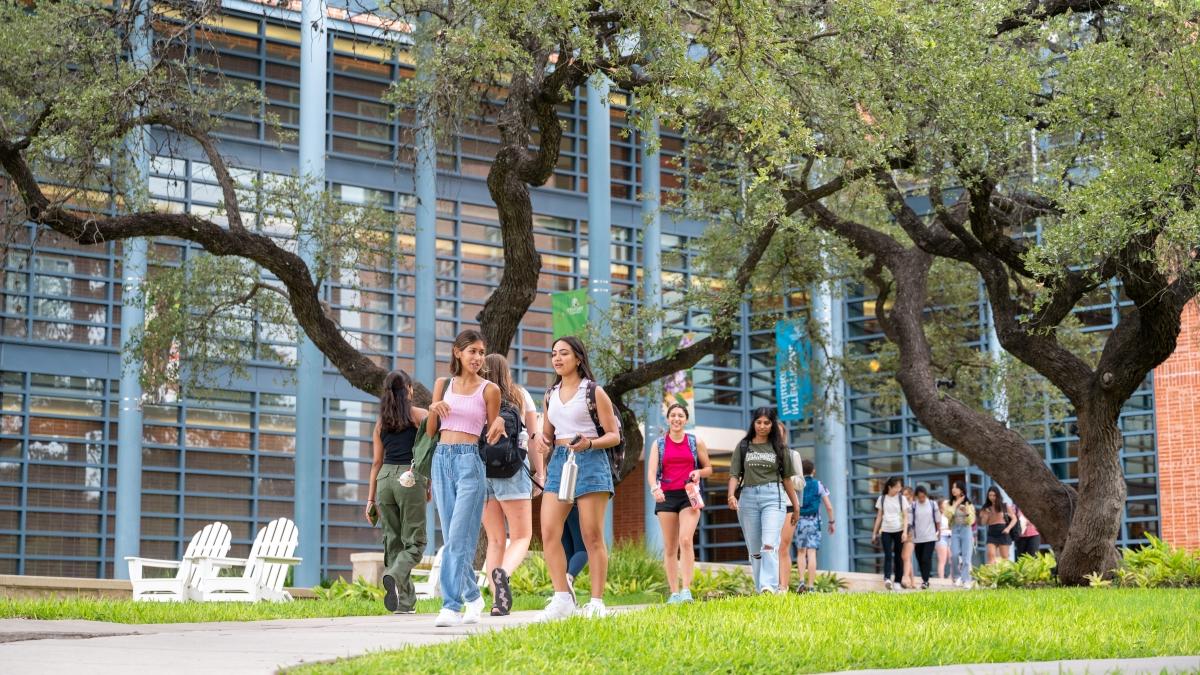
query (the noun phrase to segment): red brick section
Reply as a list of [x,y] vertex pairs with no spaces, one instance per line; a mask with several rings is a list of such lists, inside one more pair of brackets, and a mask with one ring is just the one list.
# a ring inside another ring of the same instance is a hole
[[644,537],[645,471],[643,464],[639,462],[634,470],[617,485],[615,496],[611,505],[613,509],[613,534],[614,542],[629,540],[639,541]]
[[1200,511],[1194,507],[1195,487],[1200,484],[1200,311],[1194,301],[1187,305],[1182,316],[1183,326],[1176,349],[1170,358],[1156,369],[1154,375],[1161,523],[1163,540],[1173,545],[1191,549],[1200,549]]

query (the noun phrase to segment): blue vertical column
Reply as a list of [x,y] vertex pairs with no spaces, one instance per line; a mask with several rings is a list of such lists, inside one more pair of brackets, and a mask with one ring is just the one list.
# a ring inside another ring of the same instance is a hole
[[[415,277],[415,360],[415,379],[432,390],[436,377],[436,185],[436,148],[434,136],[434,111],[430,102],[419,105],[415,141],[415,183],[416,199],[414,269]],[[417,65],[418,77],[424,79],[431,77],[428,67],[431,57],[425,31],[419,30],[418,36]],[[429,502],[426,507],[427,553],[435,553],[437,530],[433,503]]]
[[[825,388],[824,412],[817,419],[816,474],[829,490],[836,519],[835,535],[826,536],[825,542],[818,552],[818,566],[820,570],[846,571],[850,570],[850,539],[849,488],[846,431],[844,419],[844,381],[839,377]],[[843,303],[839,285],[835,281],[819,284],[813,297],[813,312],[817,322],[828,339],[827,350],[816,350],[814,362],[821,372],[830,373],[834,364],[829,363],[826,354],[840,357],[845,347]]]
[[[611,176],[609,95],[610,82],[601,72],[589,79],[586,106],[587,116],[588,172],[588,280],[589,322],[599,329],[600,338],[606,337],[610,331],[608,314],[611,303]],[[605,534],[607,540],[612,542],[612,508],[606,509]]]
[[[298,352],[298,378],[295,456],[295,516],[299,537],[298,556],[304,559],[295,572],[294,580],[297,587],[315,586],[321,579],[322,483],[323,401],[322,397],[323,355],[313,342],[302,332]],[[299,172],[314,200],[325,188],[325,149],[327,97],[327,61],[328,57],[325,7],[323,0],[303,0],[301,12],[300,119],[299,138]],[[310,233],[322,225],[314,221],[315,211],[309,216],[309,223],[298,223],[300,256],[311,266],[315,258],[315,241]]]
[[[142,365],[140,356],[133,354],[135,338],[144,325],[144,307],[140,301],[141,285],[147,273],[148,240],[144,238],[124,239],[122,269],[121,360],[122,364],[119,391],[115,533],[113,557],[114,576],[119,579],[129,579],[128,565],[123,558],[139,555],[142,481],[142,390],[140,380]],[[126,138],[126,149],[133,168],[125,192],[126,207],[132,211],[144,203],[142,197],[148,188],[149,164],[146,128],[138,127]],[[149,0],[134,0],[132,6],[135,16],[130,40],[132,62],[139,68],[149,67],[151,50],[151,26],[148,20]]]
[[[641,142],[642,196],[641,211],[643,222],[642,268],[645,307],[656,315],[649,328],[647,339],[653,344],[660,340],[663,328],[661,320],[657,315],[662,306],[662,263],[660,195],[661,183],[659,153],[651,148],[650,141],[658,136],[658,125],[656,120],[651,134],[644,134]],[[665,427],[662,417],[661,399],[653,394],[658,390],[652,389],[653,393],[649,396],[644,416],[645,424],[645,447],[644,462],[648,461],[654,449],[655,439],[664,433]],[[645,544],[648,551],[660,555],[663,551],[663,543],[660,529],[654,510],[655,502],[647,486],[644,496],[644,518]],[[655,358],[656,354],[650,353],[647,358]]]

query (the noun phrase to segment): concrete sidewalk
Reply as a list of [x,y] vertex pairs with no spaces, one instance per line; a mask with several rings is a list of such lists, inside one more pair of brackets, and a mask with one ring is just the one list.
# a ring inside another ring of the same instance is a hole
[[282,667],[363,654],[368,652],[444,642],[475,633],[530,623],[537,612],[526,611],[496,618],[485,616],[479,625],[450,628],[434,628],[434,615],[385,616],[181,624],[120,624],[86,621],[40,621],[16,619],[0,620],[0,671],[6,675],[67,673],[128,674],[144,673],[205,674],[269,674]]

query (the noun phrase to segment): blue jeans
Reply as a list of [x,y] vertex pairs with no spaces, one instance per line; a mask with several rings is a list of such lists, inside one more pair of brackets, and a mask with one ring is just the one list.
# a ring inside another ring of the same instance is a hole
[[783,523],[786,515],[785,508],[788,503],[785,493],[779,483],[743,487],[741,496],[738,501],[738,520],[741,525],[749,554],[756,592],[768,588],[774,590],[778,585],[779,564],[778,551]]
[[444,608],[459,612],[465,602],[474,601],[481,596],[476,580],[473,564],[477,548],[486,491],[485,467],[479,457],[477,444],[446,444],[438,443],[432,462],[433,490],[443,538],[442,560],[439,582]]
[[953,526],[951,533],[950,577],[965,583],[971,580],[971,572],[975,542],[975,538],[970,526]]

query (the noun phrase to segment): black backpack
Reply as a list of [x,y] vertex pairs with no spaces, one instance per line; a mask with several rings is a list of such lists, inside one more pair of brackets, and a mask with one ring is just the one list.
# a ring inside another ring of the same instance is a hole
[[[620,471],[625,459],[626,441],[621,426],[620,418],[614,406],[614,415],[617,420],[619,439],[619,443],[612,447],[605,449],[608,457],[614,489],[620,479]],[[606,432],[599,419],[596,395],[597,385],[593,380],[587,380],[586,401],[590,417],[598,435],[603,436]]]
[[485,475],[489,478],[510,478],[523,469],[527,451],[520,447],[519,436],[523,427],[521,420],[521,411],[515,406],[507,401],[502,401],[498,415],[504,420],[506,435],[501,437],[495,445],[487,443],[485,434],[481,434],[479,441],[479,455],[485,467]]

